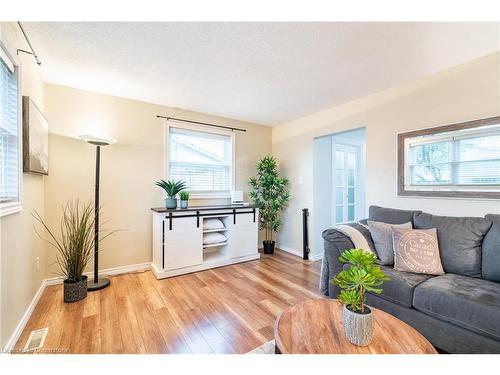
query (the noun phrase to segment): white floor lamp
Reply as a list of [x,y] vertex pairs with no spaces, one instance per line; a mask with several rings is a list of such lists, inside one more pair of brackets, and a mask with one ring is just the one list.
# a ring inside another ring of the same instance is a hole
[[99,193],[100,171],[100,148],[117,142],[115,139],[98,137],[90,135],[81,135],[80,138],[92,145],[96,146],[96,163],[95,186],[95,213],[94,236],[94,276],[88,280],[87,285],[88,291],[96,291],[105,288],[110,285],[110,280],[106,278],[99,278],[98,274],[99,266],[98,264],[99,260]]

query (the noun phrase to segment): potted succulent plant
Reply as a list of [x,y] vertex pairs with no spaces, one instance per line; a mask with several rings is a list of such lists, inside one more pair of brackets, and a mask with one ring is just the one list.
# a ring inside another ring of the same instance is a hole
[[176,198],[177,194],[186,189],[185,182],[181,181],[167,180],[169,181],[162,180],[158,180],[155,184],[160,187],[165,191],[167,195],[166,202],[166,209],[175,209],[177,206],[177,200]]
[[[87,294],[87,276],[83,275],[84,270],[94,254],[95,235],[95,218],[93,205],[89,203],[81,205],[78,201],[69,201],[63,208],[60,233],[59,239],[35,210],[32,214],[50,238],[45,240],[57,250],[55,265],[56,263],[59,269],[57,274],[64,277],[64,302],[75,302],[86,298]],[[110,232],[105,235],[99,237],[99,241],[103,240],[114,232]],[[35,226],[35,230],[40,237],[43,238],[39,233]]]
[[184,190],[179,193],[180,201],[180,208],[183,209],[187,209],[188,207],[188,199],[189,201],[190,194],[189,192]]
[[259,229],[265,231],[265,238],[263,245],[265,254],[273,254],[275,243],[273,239],[273,235],[278,229],[281,224],[280,212],[286,205],[290,198],[290,193],[288,189],[289,180],[285,178],[280,177],[277,167],[276,159],[271,155],[266,155],[257,165],[257,177],[253,177],[248,180],[253,190],[249,194],[255,206],[259,208]]
[[370,292],[380,294],[382,290],[381,286],[383,282],[389,279],[375,262],[377,258],[375,254],[361,249],[351,249],[343,252],[339,258],[340,262],[348,264],[348,268],[340,272],[331,282],[339,286],[341,291],[338,297],[339,301],[344,305],[343,316],[344,329],[348,340],[352,343],[359,346],[364,346],[369,345],[373,337],[374,323],[374,318],[371,309],[365,304],[366,300],[366,292]]

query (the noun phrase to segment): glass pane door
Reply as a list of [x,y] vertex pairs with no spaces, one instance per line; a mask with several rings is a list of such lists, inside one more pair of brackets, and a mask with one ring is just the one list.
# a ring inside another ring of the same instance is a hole
[[356,216],[357,194],[358,158],[358,147],[349,145],[339,144],[334,144],[333,170],[334,174],[334,222],[336,224],[345,222],[354,221]]

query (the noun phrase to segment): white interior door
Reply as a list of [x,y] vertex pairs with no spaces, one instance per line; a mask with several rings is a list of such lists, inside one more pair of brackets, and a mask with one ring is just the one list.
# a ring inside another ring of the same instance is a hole
[[336,224],[346,222],[357,220],[360,201],[361,188],[360,183],[360,163],[361,159],[360,154],[360,146],[338,143],[334,143],[332,156],[333,174],[333,199],[332,222]]

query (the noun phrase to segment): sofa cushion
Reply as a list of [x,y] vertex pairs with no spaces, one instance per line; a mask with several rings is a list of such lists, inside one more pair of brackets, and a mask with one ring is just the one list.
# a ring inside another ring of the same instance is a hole
[[369,206],[369,220],[387,223],[390,224],[403,224],[409,222],[413,222],[413,218],[415,213],[419,213],[422,211],[406,210],[402,210],[382,207],[376,206]]
[[384,265],[394,265],[394,250],[392,236],[392,227],[398,227],[412,229],[413,227],[411,222],[406,223],[402,224],[388,224],[386,223],[368,220],[367,222],[369,227],[370,233],[373,240],[376,252],[379,260],[379,264]]
[[490,281],[453,274],[447,274],[429,279],[415,288],[413,299],[413,306],[418,310],[434,317],[487,336],[500,340],[500,284]]
[[485,218],[467,217],[454,217],[440,216],[423,213],[416,213],[414,219],[414,226],[418,229],[427,229],[436,228],[439,242],[439,246],[442,264],[445,272],[475,277],[481,277],[481,247],[484,236],[491,226],[491,222]]
[[374,294],[379,297],[401,305],[410,308],[412,307],[413,295],[414,289],[421,283],[432,277],[431,275],[417,274],[397,271],[389,266],[380,266],[381,270],[388,276],[390,277],[390,280],[384,282],[382,286],[383,292],[381,295]]
[[500,282],[500,215],[489,214],[485,217],[492,222],[492,226],[484,238],[482,245],[482,277],[488,280]]

